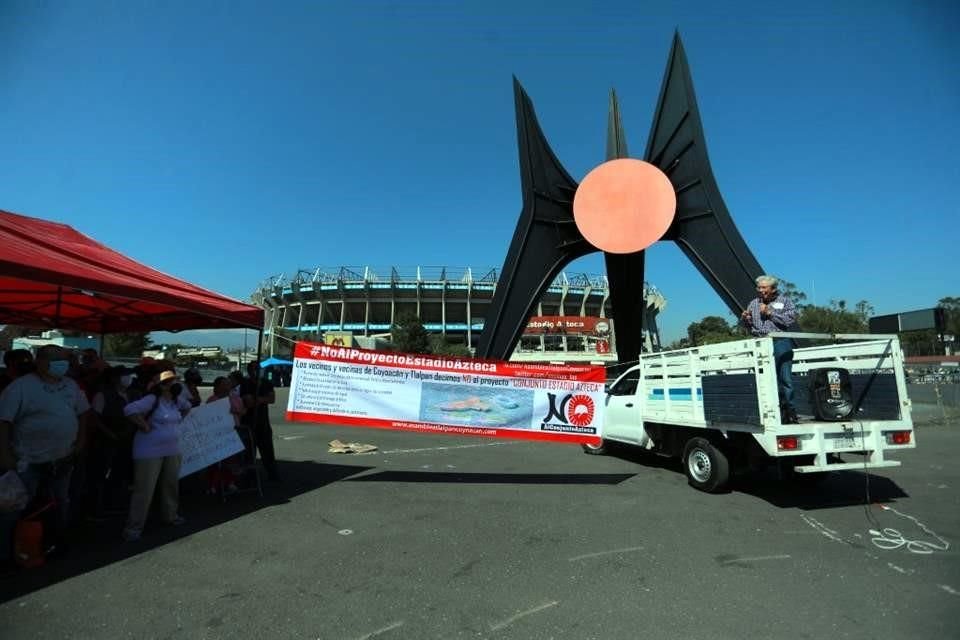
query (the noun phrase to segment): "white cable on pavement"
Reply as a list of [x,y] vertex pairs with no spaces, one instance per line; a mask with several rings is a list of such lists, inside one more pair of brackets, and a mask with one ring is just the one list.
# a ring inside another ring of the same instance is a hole
[[950,546],[948,542],[914,517],[903,513],[886,505],[878,505],[881,509],[892,512],[913,522],[927,534],[937,539],[940,544],[919,540],[908,540],[897,530],[892,528],[872,529],[868,532],[872,536],[871,541],[876,547],[885,550],[893,550],[905,547],[909,552],[917,554],[928,555],[938,551],[947,551]]

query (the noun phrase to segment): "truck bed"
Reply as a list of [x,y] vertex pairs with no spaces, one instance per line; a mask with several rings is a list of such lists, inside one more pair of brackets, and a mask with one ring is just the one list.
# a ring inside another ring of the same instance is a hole
[[[896,336],[799,334],[783,333],[772,337],[832,342],[795,348],[793,366],[794,404],[800,416],[800,424],[782,424],[771,337],[752,338],[711,345],[642,355],[637,365],[629,370],[611,387],[613,404],[618,389],[630,388],[619,381],[636,382],[634,394],[618,408],[608,403],[610,420],[628,420],[631,414],[622,408],[637,405],[638,428],[655,424],[660,432],[671,427],[707,430],[728,438],[733,433],[749,433],[770,457],[806,456],[814,462],[796,466],[799,473],[829,469],[896,466],[899,462],[884,460],[883,451],[915,447],[909,401],[906,391],[902,353]],[[843,421],[816,420],[807,391],[812,369],[838,367],[849,371],[855,412]],[[609,439],[653,446],[644,440],[644,434],[632,434],[626,425],[611,424]],[[853,463],[838,462],[832,454],[862,452],[866,460]],[[794,437],[797,448],[783,448],[794,443]]]

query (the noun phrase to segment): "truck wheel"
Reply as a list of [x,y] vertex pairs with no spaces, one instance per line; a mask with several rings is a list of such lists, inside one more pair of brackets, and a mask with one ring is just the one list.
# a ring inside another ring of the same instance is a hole
[[707,439],[700,437],[695,437],[690,439],[684,447],[683,458],[684,469],[690,485],[705,492],[718,492],[725,488],[729,479],[730,471],[728,459],[720,450]]
[[585,443],[581,445],[584,452],[591,455],[604,455],[607,451],[607,446],[606,441],[601,440],[601,442],[599,445],[587,444]]

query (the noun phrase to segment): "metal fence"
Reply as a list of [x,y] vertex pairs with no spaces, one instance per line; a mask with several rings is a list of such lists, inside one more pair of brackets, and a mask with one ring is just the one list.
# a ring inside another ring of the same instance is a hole
[[944,383],[914,384],[907,384],[909,397],[912,401],[914,421],[919,424],[960,424],[960,383]]

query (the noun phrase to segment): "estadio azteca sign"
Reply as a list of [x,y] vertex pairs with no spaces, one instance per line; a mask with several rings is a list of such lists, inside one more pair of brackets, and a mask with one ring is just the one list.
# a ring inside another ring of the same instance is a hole
[[604,336],[609,335],[611,328],[611,322],[609,318],[570,316],[535,316],[530,318],[525,329],[524,334],[540,334],[559,333]]

